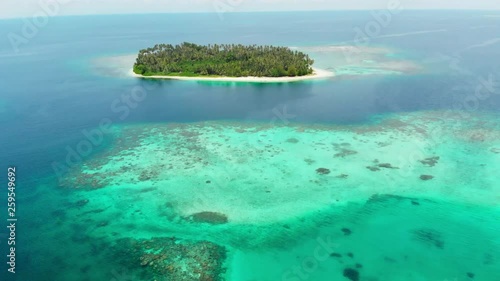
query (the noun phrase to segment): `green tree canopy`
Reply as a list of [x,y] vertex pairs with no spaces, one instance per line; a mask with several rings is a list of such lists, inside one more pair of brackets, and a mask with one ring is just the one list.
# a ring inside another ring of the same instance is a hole
[[250,45],[250,46],[230,44],[217,44],[204,46],[186,42],[179,45],[159,44],[151,48],[140,50],[134,66],[134,72],[146,76],[156,75],[175,76],[215,76],[238,77],[247,76],[268,77],[301,76],[313,73],[312,66],[314,62],[307,54],[284,47]]

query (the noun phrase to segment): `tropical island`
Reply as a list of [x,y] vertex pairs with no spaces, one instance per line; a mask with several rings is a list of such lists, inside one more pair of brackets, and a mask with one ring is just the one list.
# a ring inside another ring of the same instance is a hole
[[165,78],[189,80],[209,80],[242,81],[273,82],[291,81],[330,76],[334,73],[316,70],[312,68],[314,61],[307,54],[285,47],[230,44],[199,45],[185,42],[179,45],[163,44],[158,44],[151,48],[140,50],[133,67],[133,72],[136,76],[152,78]]

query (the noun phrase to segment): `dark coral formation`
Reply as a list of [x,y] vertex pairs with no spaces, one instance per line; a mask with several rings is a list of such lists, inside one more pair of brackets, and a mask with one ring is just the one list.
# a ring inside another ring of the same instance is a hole
[[400,169],[397,167],[392,166],[390,163],[382,163],[377,165],[379,166],[378,167],[390,169]]
[[294,143],[294,144],[299,142],[299,140],[295,138],[290,138],[285,141],[289,143]]
[[378,163],[378,159],[377,162],[374,163],[377,165],[367,166],[366,168],[372,171],[379,171],[382,169],[380,168],[393,169],[400,169],[397,167],[391,165],[393,164],[388,163],[384,163],[376,164]]
[[144,188],[139,190],[139,193],[146,193],[151,192],[156,190],[156,188],[152,187],[148,187],[150,188]]
[[80,216],[84,216],[88,214],[94,214],[101,213],[107,210],[108,209],[110,208],[109,207],[105,208],[95,209],[87,211],[81,213]]
[[193,242],[180,241],[175,238],[160,237],[162,238],[142,239],[137,240],[128,238],[120,239],[113,248],[114,260],[132,270],[134,269],[140,272],[142,276],[141,280],[174,281],[220,281],[224,280],[222,276],[225,271],[223,264],[226,258],[226,251],[224,247],[215,244],[207,241]]
[[159,172],[158,170],[145,170],[143,171],[142,171],[138,178],[139,181],[147,181],[152,179],[158,176]]
[[352,231],[348,228],[342,228],[341,230],[344,234],[344,235],[348,236],[348,235],[352,234]]
[[303,160],[309,165],[311,165],[315,163],[316,161],[312,159],[307,158]]
[[419,205],[424,202],[429,203],[434,203],[434,201],[427,199],[418,198],[412,197],[408,197],[396,195],[388,194],[373,194],[366,202],[366,204],[381,203],[390,203],[388,202],[392,201],[395,203],[399,201],[408,201],[413,205]]
[[430,180],[434,178],[434,176],[430,175],[422,175],[421,174],[420,179],[426,181]]
[[373,194],[367,201],[367,203],[382,203],[393,200],[399,201],[404,200],[416,200],[415,198],[405,197],[396,195],[388,194]]
[[339,150],[341,151],[337,153],[333,156],[335,157],[339,157],[344,158],[344,157],[352,155],[357,154],[357,151],[347,149],[343,148]]
[[78,201],[75,203],[75,206],[79,208],[82,207],[83,207],[89,203],[89,200],[87,199],[83,199]]
[[367,166],[366,168],[372,171],[378,171],[381,169],[379,167],[375,166]]
[[224,224],[228,222],[228,217],[224,214],[216,212],[205,211],[203,212],[196,213],[188,217],[193,221],[199,223],[220,224]]
[[343,272],[343,276],[352,281],[358,281],[359,279],[359,274],[358,270],[350,268],[345,268]]
[[65,219],[67,214],[66,211],[62,210],[56,210],[52,212],[51,211],[51,216],[55,218],[57,218],[63,220]]
[[395,263],[398,261],[393,258],[386,256],[383,257],[383,258],[386,263]]
[[316,169],[316,171],[318,174],[325,175],[330,173],[330,170],[326,168],[320,168]]
[[430,157],[423,160],[420,160],[421,163],[430,167],[431,167],[435,166],[438,162],[440,158],[439,156],[434,156],[436,157]]
[[493,255],[490,253],[485,253],[483,256],[483,264],[486,265],[490,265],[494,263],[495,262],[494,259]]
[[418,241],[434,246],[440,249],[444,249],[444,241],[441,234],[437,231],[432,229],[418,229],[413,231],[414,238]]

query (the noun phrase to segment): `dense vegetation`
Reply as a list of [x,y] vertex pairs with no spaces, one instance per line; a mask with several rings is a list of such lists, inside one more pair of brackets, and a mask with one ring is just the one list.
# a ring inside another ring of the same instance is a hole
[[315,62],[302,52],[294,51],[286,47],[262,46],[253,45],[249,46],[229,44],[203,46],[190,43],[183,43],[179,45],[159,44],[151,48],[140,50],[139,54],[134,65],[134,72],[146,76],[156,75],[179,76],[217,76],[238,77],[247,76],[268,77],[301,76],[313,73],[311,66]]

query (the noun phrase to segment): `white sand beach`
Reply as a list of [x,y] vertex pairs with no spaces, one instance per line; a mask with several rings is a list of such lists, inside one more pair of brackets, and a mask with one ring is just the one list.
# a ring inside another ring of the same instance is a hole
[[135,77],[141,78],[164,79],[184,80],[203,81],[210,81],[233,82],[249,82],[264,83],[287,82],[291,82],[307,80],[327,78],[335,76],[333,72],[321,69],[313,68],[313,74],[303,76],[287,77],[255,77],[251,76],[245,77],[197,77],[175,76],[161,76],[157,75],[151,76],[145,76],[137,74],[130,70],[130,74]]

